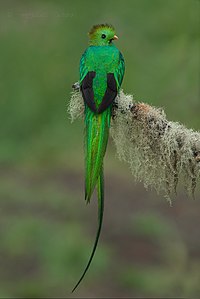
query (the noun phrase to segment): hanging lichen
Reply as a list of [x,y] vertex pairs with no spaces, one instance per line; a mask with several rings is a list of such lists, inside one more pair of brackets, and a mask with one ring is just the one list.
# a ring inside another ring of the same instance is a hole
[[[145,187],[153,187],[159,192],[163,192],[169,198],[174,195],[179,181],[183,184],[188,194],[194,196],[195,189],[200,177],[200,133],[186,128],[177,122],[167,121],[166,116],[163,110],[143,103],[135,103],[132,96],[124,94],[122,90],[114,103],[113,114],[110,132],[115,144],[119,159],[129,163],[132,173],[137,181],[143,182]],[[84,109],[83,99],[79,91],[73,91],[68,110],[71,116],[72,121],[77,118],[83,115]]]

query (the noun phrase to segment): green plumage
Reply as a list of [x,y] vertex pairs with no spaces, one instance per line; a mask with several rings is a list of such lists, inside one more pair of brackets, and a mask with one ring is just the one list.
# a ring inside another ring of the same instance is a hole
[[[80,279],[72,291],[74,291],[83,278],[89,267],[96,249],[102,225],[104,201],[103,170],[103,159],[105,155],[108,140],[111,116],[112,108],[111,104],[106,110],[101,113],[94,112],[85,103],[85,198],[87,202],[89,202],[96,186],[98,193],[99,224],[94,246],[88,263]],[[93,27],[90,33],[90,45],[83,54],[80,63],[80,85],[83,81],[88,72],[95,72],[95,76],[93,80],[92,87],[94,97],[94,101],[97,108],[100,106],[107,89],[107,74],[110,73],[114,74],[114,78],[117,87],[117,91],[119,91],[123,78],[124,72],[124,60],[122,55],[116,47],[112,44],[112,40],[118,38],[115,36],[114,27],[107,25],[98,25]],[[107,37],[102,38],[103,34]]]

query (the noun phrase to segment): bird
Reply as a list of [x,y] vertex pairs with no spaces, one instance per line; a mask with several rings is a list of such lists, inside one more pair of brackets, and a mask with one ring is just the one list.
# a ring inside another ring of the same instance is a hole
[[98,227],[94,244],[90,257],[83,273],[72,291],[73,293],[84,277],[89,268],[95,253],[102,227],[104,207],[104,184],[103,163],[108,141],[110,124],[111,120],[113,103],[120,90],[124,75],[125,69],[125,64],[123,56],[113,42],[118,39],[113,26],[109,24],[99,24],[93,26],[88,34],[89,36],[89,45],[81,57],[79,70],[80,74],[80,89],[84,102],[85,143],[85,197],[86,203],[89,203],[93,194],[95,188],[97,188],[98,206]]

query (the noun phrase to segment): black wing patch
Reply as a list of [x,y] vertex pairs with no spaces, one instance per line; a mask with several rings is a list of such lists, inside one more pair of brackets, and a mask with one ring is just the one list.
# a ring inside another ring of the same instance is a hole
[[88,107],[95,113],[99,114],[105,111],[113,102],[117,95],[117,84],[113,73],[108,73],[107,76],[107,88],[105,94],[101,103],[98,109],[96,107],[95,100],[94,102],[93,82],[93,78],[95,77],[96,73],[97,72],[91,71],[87,73],[87,74],[83,80],[81,85],[81,89],[83,97],[84,100]]
[[97,111],[98,115],[99,114],[105,111],[113,102],[117,95],[117,84],[113,73],[108,73],[107,76],[107,88],[105,94],[101,103]]
[[84,100],[87,105],[92,111],[96,113],[97,111],[97,110],[94,99],[93,84],[93,79],[96,75],[96,72],[92,71],[91,71],[87,73],[87,74],[84,78],[81,85],[81,90],[83,97]]

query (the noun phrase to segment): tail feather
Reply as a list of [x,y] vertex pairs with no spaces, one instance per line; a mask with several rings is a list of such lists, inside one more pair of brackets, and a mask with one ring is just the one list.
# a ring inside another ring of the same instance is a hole
[[85,161],[86,166],[85,187],[85,199],[89,202],[96,185],[102,166],[104,157],[106,150],[108,140],[110,121],[110,113],[109,109],[103,113],[99,115],[89,114],[86,119],[86,163]]
[[97,188],[98,194],[98,228],[94,244],[90,257],[83,273],[75,286],[72,291],[72,294],[81,282],[88,270],[92,261],[93,257],[94,257],[97,246],[101,231],[103,219],[104,203],[104,182],[103,173],[103,169],[102,167],[98,180],[98,184]]
[[95,130],[95,124],[91,116],[89,114],[89,117],[86,117],[85,122],[86,120],[85,145],[85,152],[86,150],[85,159],[85,199],[88,203],[90,200],[91,180],[93,164],[92,162],[93,158],[93,142]]
[[109,130],[108,121],[109,116],[107,110],[106,113],[101,115],[101,118],[98,119],[98,137],[96,141],[96,147],[95,145],[96,150],[94,159],[92,175],[91,186],[91,190],[93,191],[96,185],[97,180],[102,167],[103,161],[104,156],[106,151],[108,139]]
[[85,173],[86,171],[85,180],[85,198],[88,203],[97,184],[98,200],[98,228],[93,248],[89,259],[85,269],[79,280],[72,291],[73,293],[84,277],[87,272],[89,268],[95,253],[100,235],[102,224],[103,219],[104,201],[104,189],[103,166],[103,160],[107,146],[109,130],[111,113],[109,109],[100,114],[94,114],[91,110],[86,108],[85,120],[86,126],[86,145],[85,143],[86,149]]

